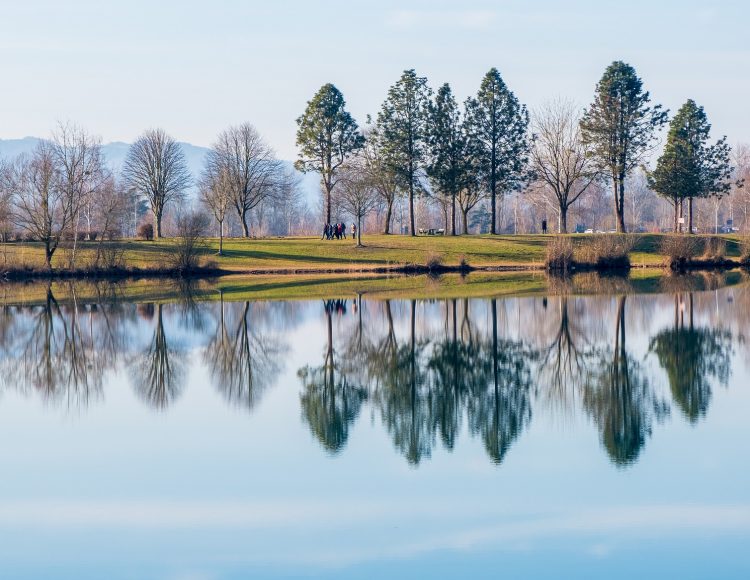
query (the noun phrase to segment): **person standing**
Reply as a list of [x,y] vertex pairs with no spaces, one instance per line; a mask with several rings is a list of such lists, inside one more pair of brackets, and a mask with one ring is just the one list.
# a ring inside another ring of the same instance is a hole
[[355,223],[352,223],[351,228],[351,233],[352,239],[356,241],[356,235],[357,227]]

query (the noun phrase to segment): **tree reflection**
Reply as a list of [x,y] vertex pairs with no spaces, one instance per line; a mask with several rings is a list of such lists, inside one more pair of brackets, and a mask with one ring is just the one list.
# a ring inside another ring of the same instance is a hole
[[530,395],[531,379],[530,362],[536,356],[522,342],[498,339],[497,303],[494,298],[490,303],[491,311],[491,337],[480,367],[483,373],[482,380],[475,383],[477,389],[472,392],[469,408],[469,420],[472,433],[480,434],[489,457],[496,464],[501,464],[509,448],[531,420],[531,406]]
[[133,366],[135,375],[134,380],[135,390],[142,399],[156,409],[166,409],[180,395],[183,388],[185,365],[183,354],[170,347],[164,328],[163,304],[159,303],[156,307],[155,317],[156,323],[152,339],[148,348],[139,358]]
[[239,305],[241,309],[234,324],[234,332],[230,333],[226,311],[228,307],[223,300],[223,292],[220,297],[219,320],[216,332],[204,352],[204,360],[219,390],[229,403],[251,410],[257,405],[263,394],[272,384],[281,369],[280,357],[284,349],[275,337],[260,334],[250,323],[250,302],[230,304],[229,309],[236,311]]
[[653,418],[659,419],[669,412],[666,404],[657,399],[639,363],[631,358],[626,347],[626,333],[625,316],[626,296],[618,297],[614,334],[614,346],[597,349],[584,383],[583,404],[585,410],[593,419],[600,431],[602,442],[612,461],[618,465],[629,465],[636,461],[652,429]]
[[[693,293],[688,293],[687,306],[682,295],[676,294],[674,300],[674,328],[663,330],[650,340],[650,351],[655,354],[661,366],[666,372],[673,399],[684,415],[693,424],[706,415],[712,395],[712,378],[725,385],[729,380],[732,349],[731,334],[725,330],[696,327],[694,323]],[[687,307],[688,323],[685,323],[685,311]]]
[[340,369],[334,349],[332,315],[334,311],[342,312],[341,304],[336,301],[325,301],[324,306],[326,321],[327,341],[324,353],[324,364],[319,367],[307,366],[299,370],[298,374],[303,384],[303,392],[300,397],[303,419],[324,448],[333,453],[337,453],[345,446],[349,436],[350,427],[356,419],[366,396],[366,390],[351,383],[347,374]]
[[384,360],[384,366],[375,369],[375,379],[380,387],[376,391],[376,401],[384,424],[391,435],[395,446],[406,458],[409,464],[418,465],[424,457],[430,457],[435,438],[432,424],[433,394],[426,380],[426,368],[423,360],[426,342],[418,340],[416,336],[416,300],[410,300],[410,312],[409,341],[403,344],[397,345],[391,356]]

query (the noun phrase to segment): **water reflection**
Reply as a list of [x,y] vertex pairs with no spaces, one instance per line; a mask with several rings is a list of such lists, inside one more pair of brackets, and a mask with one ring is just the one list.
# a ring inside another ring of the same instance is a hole
[[[296,390],[302,423],[325,451],[336,455],[346,448],[365,409],[389,438],[394,449],[411,465],[420,465],[438,449],[455,450],[463,438],[479,441],[489,461],[500,465],[540,414],[589,421],[610,461],[621,467],[638,462],[658,424],[669,418],[673,407],[691,424],[709,413],[714,387],[730,383],[736,344],[743,341],[737,314],[747,312],[750,300],[747,286],[705,292],[711,280],[680,286],[672,279],[665,283],[670,292],[651,295],[632,294],[622,281],[597,281],[607,293],[588,296],[570,295],[571,282],[557,281],[559,294],[542,297],[489,299],[387,300],[340,299],[299,302],[228,301],[222,291],[209,302],[191,286],[180,287],[163,299],[135,304],[122,299],[122,286],[95,284],[83,301],[74,284],[65,289],[65,300],[58,300],[51,285],[44,288],[34,306],[4,306],[0,315],[0,342],[4,388],[38,394],[45,402],[78,411],[105,399],[109,374],[126,377],[141,400],[154,409],[167,411],[178,402],[195,367],[203,369],[217,392],[230,405],[252,413],[262,413],[262,398],[277,387],[292,359],[298,382],[282,386]],[[294,334],[304,324],[304,335]]]

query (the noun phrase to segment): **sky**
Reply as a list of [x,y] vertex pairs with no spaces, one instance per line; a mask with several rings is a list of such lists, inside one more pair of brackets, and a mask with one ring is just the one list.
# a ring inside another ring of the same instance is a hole
[[388,89],[406,68],[414,68],[435,87],[449,81],[461,100],[474,93],[487,70],[496,66],[518,98],[532,109],[561,95],[586,106],[605,67],[615,59],[634,65],[654,100],[674,111],[689,97],[704,106],[716,136],[727,135],[731,143],[750,140],[750,118],[744,105],[750,92],[750,44],[745,27],[750,15],[748,0],[678,1],[501,0],[456,2],[407,0],[349,1],[132,0],[121,2],[99,0],[0,0],[0,139],[47,135],[59,121],[74,121],[106,141],[133,141],[146,127],[162,127],[179,140],[206,147],[225,126],[250,121],[284,159],[295,159],[295,121],[319,86],[331,81],[343,92],[352,113],[363,124],[368,114],[376,115]]

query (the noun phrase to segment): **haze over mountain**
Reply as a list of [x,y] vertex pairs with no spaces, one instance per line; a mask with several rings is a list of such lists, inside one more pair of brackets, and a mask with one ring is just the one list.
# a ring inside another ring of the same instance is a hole
[[[29,136],[19,139],[0,139],[0,159],[11,159],[20,154],[31,152],[40,140],[38,137]],[[204,165],[205,157],[208,152],[208,148],[194,145],[189,143],[180,142],[188,168],[194,181],[199,177]],[[118,173],[124,163],[130,144],[122,142],[112,142],[102,145],[102,150],[105,156],[107,163],[114,172]],[[314,207],[320,194],[319,177],[315,174],[303,174],[297,172],[300,178],[300,186],[304,192],[309,206]],[[284,160],[283,163],[293,169],[293,162]]]

